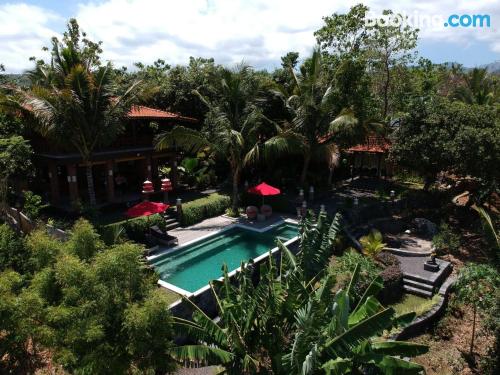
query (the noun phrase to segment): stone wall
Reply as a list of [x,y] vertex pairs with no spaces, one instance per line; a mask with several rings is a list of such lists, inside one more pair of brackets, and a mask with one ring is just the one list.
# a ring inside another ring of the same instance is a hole
[[455,282],[455,278],[449,277],[447,281],[442,285],[438,293],[439,297],[438,302],[426,313],[418,317],[411,323],[405,327],[398,333],[393,336],[392,339],[397,340],[406,340],[416,336],[424,332],[443,315],[448,301],[449,293]]
[[[35,229],[39,225],[28,217],[23,213],[21,211],[11,207],[6,208],[6,217],[9,224],[16,230],[21,232],[26,235]],[[67,240],[69,236],[67,232],[47,224],[44,225],[48,233],[52,235],[56,238],[62,240]]]

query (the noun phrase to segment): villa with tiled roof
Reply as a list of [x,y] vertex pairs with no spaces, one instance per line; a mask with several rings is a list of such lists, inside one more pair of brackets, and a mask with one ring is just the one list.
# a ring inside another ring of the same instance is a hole
[[[93,168],[95,189],[98,201],[101,204],[117,202],[127,200],[135,193],[139,192],[143,181],[149,179],[154,181],[159,179],[158,172],[158,166],[170,166],[174,172],[171,174],[174,185],[176,181],[177,154],[176,150],[167,150],[157,151],[154,147],[154,138],[158,133],[169,129],[178,124],[189,126],[196,126],[198,120],[181,114],[140,105],[136,105],[131,108],[125,121],[123,132],[112,142],[108,145],[97,149],[93,156]],[[35,163],[37,168],[36,185],[36,190],[41,193],[45,193],[53,205],[67,207],[78,202],[85,202],[87,198],[87,191],[85,173],[85,167],[77,150],[62,147],[36,134],[32,134],[29,138],[35,152]]]

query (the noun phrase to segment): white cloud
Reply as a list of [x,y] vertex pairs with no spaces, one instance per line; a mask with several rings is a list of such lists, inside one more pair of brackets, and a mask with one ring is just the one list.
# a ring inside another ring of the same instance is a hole
[[10,4],[0,5],[0,62],[4,64],[7,71],[12,72],[18,72],[33,66],[29,61],[29,57],[33,56],[42,57],[47,54],[41,51],[41,47],[49,45],[51,36],[58,34],[47,26],[52,21],[57,20],[58,16],[52,12],[39,7],[20,3],[22,4]]
[[[278,65],[280,56],[289,51],[298,51],[303,55],[309,53],[315,42],[313,34],[322,24],[322,17],[339,11],[343,11],[362,0],[349,0],[342,3],[330,0],[116,0],[105,0],[97,2],[82,2],[77,6],[76,16],[80,24],[92,39],[104,41],[104,57],[111,60],[117,65],[131,66],[136,61],[151,62],[161,57],[171,64],[186,63],[190,56],[214,57],[217,62],[230,64],[243,60],[257,67]],[[406,0],[390,2],[386,0],[363,1],[378,15],[385,8],[390,8],[397,12],[447,16],[451,13],[471,13],[478,12],[490,14],[492,22],[491,29],[427,28],[420,31],[421,39],[457,43],[461,48],[476,41],[487,42],[493,51],[500,51],[500,42],[498,36],[498,22],[500,11],[496,0],[425,0],[417,1]],[[9,70],[19,70],[31,66],[26,61],[31,54],[39,56],[41,46],[48,44],[51,36],[57,33],[49,27],[56,15],[41,8],[20,4],[0,5],[0,39],[2,43],[0,59]]]
[[333,2],[313,1],[307,6],[294,6],[290,1],[282,0],[271,1],[219,0],[162,1],[158,0],[140,1],[110,0],[104,3],[80,5],[77,17],[80,23],[94,38],[106,41],[105,49],[108,57],[112,59],[118,64],[130,64],[130,57],[135,55],[136,59],[151,61],[159,57],[163,58],[172,63],[185,63],[189,56],[214,57],[224,63],[233,63],[245,59],[248,63],[260,66],[267,65],[270,61],[279,62],[279,57],[288,51],[295,50],[304,53],[309,51],[314,44],[313,32],[321,23],[321,17],[336,10]]

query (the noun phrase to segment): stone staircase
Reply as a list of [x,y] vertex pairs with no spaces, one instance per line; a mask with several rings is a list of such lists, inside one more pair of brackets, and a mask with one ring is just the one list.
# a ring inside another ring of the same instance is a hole
[[411,275],[406,275],[403,278],[403,289],[408,293],[417,295],[422,297],[431,298],[434,292],[434,285],[430,282],[421,278],[415,277]]
[[180,223],[178,220],[176,211],[172,208],[170,208],[165,212],[164,216],[165,222],[165,228],[167,232],[176,228],[180,227]]
[[[417,264],[424,261],[425,257],[399,257],[402,264],[403,276],[403,287],[406,292],[412,294],[427,298],[431,298],[439,289],[442,284],[448,277],[452,270],[452,265],[448,262],[436,259],[440,266],[439,271],[435,273],[427,271],[422,268],[415,268],[414,262],[415,258],[421,260]],[[410,267],[406,261],[411,259]]]

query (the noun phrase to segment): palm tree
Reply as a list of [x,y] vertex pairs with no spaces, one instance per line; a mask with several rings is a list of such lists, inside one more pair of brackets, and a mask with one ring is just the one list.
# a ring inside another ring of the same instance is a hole
[[464,76],[464,83],[455,90],[454,96],[455,98],[468,104],[491,105],[498,101],[498,93],[496,83],[491,77],[489,77],[486,69],[475,68]]
[[170,352],[177,360],[222,365],[228,374],[272,373],[276,374],[353,373],[372,367],[377,367],[386,372],[390,369],[397,374],[417,373],[422,370],[422,366],[397,358],[416,355],[428,351],[426,346],[405,342],[385,341],[380,338],[382,331],[407,324],[415,317],[414,313],[396,317],[393,309],[383,307],[374,296],[383,288],[381,276],[374,279],[360,299],[356,301],[352,292],[360,273],[359,265],[355,270],[348,288],[333,294],[334,278],[330,275],[322,277],[322,271],[310,278],[316,268],[325,267],[342,226],[338,215],[331,223],[323,212],[316,222],[308,218],[301,230],[300,251],[296,257],[278,239],[278,245],[281,249],[281,260],[277,263],[271,254],[266,265],[260,269],[261,278],[256,287],[252,281],[252,263],[243,267],[235,282],[231,282],[225,267],[223,282],[211,284],[218,308],[220,320],[216,324],[188,299],[194,311],[193,321],[174,318],[175,327],[188,335],[195,343],[174,348]]
[[179,126],[175,127],[172,131],[161,134],[157,139],[156,146],[159,150],[175,146],[191,152],[196,152],[208,147],[220,157],[227,160],[229,164],[232,183],[232,211],[237,213],[239,203],[239,189],[241,174],[245,166],[263,159],[272,159],[276,154],[290,153],[300,148],[301,142],[300,137],[290,131],[284,131],[274,122],[265,117],[256,104],[258,92],[249,66],[238,66],[235,70],[223,69],[221,73],[219,93],[221,99],[216,102],[212,102],[195,90],[194,92],[209,109],[206,122],[211,127],[207,133]]
[[[64,147],[70,147],[78,151],[86,168],[86,174],[89,202],[92,206],[96,204],[92,167],[92,159],[94,152],[98,147],[111,143],[122,128],[122,121],[131,106],[138,83],[134,83],[122,96],[115,96],[112,78],[112,66],[108,63],[102,67],[99,61],[100,45],[87,40],[84,33],[80,33],[76,20],[72,19],[68,25],[68,29],[61,42],[56,38],[52,38],[51,63],[47,65],[39,60],[30,75],[33,80],[33,86],[28,90],[13,89],[15,94],[10,100],[12,105],[32,119],[38,132]],[[81,36],[85,37],[80,41]]]
[[[291,66],[290,71],[294,78],[295,84],[291,93],[278,85],[272,92],[282,99],[293,118],[289,126],[292,131],[302,136],[304,141],[303,148],[304,159],[300,179],[301,185],[305,184],[310,164],[313,159],[324,160],[333,168],[338,157],[338,147],[333,143],[345,143],[352,140],[355,135],[358,142],[366,136],[365,130],[371,122],[360,123],[351,109],[345,109],[338,114],[335,103],[334,90],[322,63],[321,53],[319,49],[315,49],[311,57],[301,68],[301,73],[298,77]],[[349,138],[345,138],[347,134]]]

